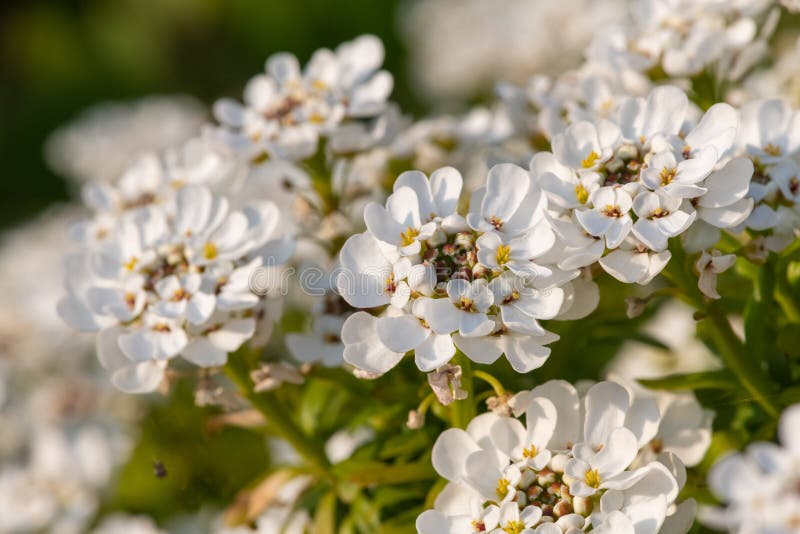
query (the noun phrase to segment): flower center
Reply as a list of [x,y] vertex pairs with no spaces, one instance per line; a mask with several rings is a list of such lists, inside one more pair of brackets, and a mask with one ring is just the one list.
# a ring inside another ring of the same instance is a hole
[[489,220],[491,225],[497,230],[501,230],[504,224],[504,223],[499,217],[492,215]]
[[170,299],[174,302],[178,302],[182,300],[187,299],[190,297],[189,293],[182,288],[178,288],[173,294]]
[[497,264],[502,265],[508,263],[510,254],[510,246],[506,245],[500,245],[497,250],[496,256]]
[[124,266],[128,271],[133,271],[136,267],[138,263],[138,258],[134,257],[131,257],[128,262],[125,263]]
[[409,246],[414,243],[415,239],[419,236],[419,230],[411,227],[407,227],[405,231],[400,234],[401,245],[405,247],[405,246]]
[[503,300],[503,305],[508,304],[517,300],[520,298],[520,294],[517,290],[513,290],[511,293],[506,296]]
[[585,159],[583,159],[581,163],[583,168],[587,169],[593,167],[596,163],[600,156],[597,152],[591,151]]
[[763,149],[764,152],[769,155],[772,156],[776,157],[781,155],[781,148],[771,143],[768,143]]
[[505,498],[509,491],[510,481],[507,479],[503,478],[498,480],[496,488],[496,492],[499,498],[501,499]]
[[601,211],[603,215],[613,218],[619,218],[623,215],[619,207],[615,205],[606,205]]
[[523,449],[523,457],[528,458],[534,458],[538,455],[539,451],[535,445],[531,444],[530,447]]
[[470,312],[475,311],[475,305],[474,300],[467,297],[462,296],[459,303],[459,307],[464,311]]
[[588,201],[589,195],[588,190],[581,184],[575,185],[575,191],[576,197],[579,203],[584,204]]
[[483,521],[473,520],[471,524],[475,532],[484,532],[486,531],[486,527]]
[[665,186],[669,184],[673,181],[676,176],[677,172],[677,168],[664,168],[659,172],[660,182],[661,186]]
[[204,245],[203,250],[203,255],[206,259],[211,260],[215,259],[218,254],[218,250],[215,244],[211,242],[209,242]]
[[657,208],[652,212],[651,217],[656,219],[665,217],[669,215],[670,213],[669,211],[659,207],[660,208]]
[[520,534],[526,528],[523,522],[518,520],[514,520],[506,523],[506,525],[502,527],[503,532],[510,534]]
[[590,469],[585,472],[584,482],[590,487],[597,489],[601,483],[601,479],[599,473],[597,469]]

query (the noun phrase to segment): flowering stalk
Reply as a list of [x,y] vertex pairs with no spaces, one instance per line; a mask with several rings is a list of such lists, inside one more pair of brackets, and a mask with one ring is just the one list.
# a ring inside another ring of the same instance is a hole
[[455,358],[455,362],[461,366],[461,388],[468,394],[465,399],[455,401],[452,406],[452,426],[455,428],[465,428],[471,419],[475,417],[476,413],[475,399],[473,394],[474,390],[473,373],[471,361],[459,351]]
[[772,399],[772,387],[769,380],[755,362],[745,351],[745,347],[733,331],[724,312],[714,303],[708,304],[697,289],[694,279],[688,271],[684,251],[677,245],[671,248],[673,260],[662,274],[679,289],[682,298],[705,315],[720,356],[729,370],[734,373],[741,384],[761,407],[773,418],[778,418],[779,412]]
[[292,445],[297,452],[313,469],[321,474],[325,474],[329,467],[329,463],[322,449],[316,446],[314,441],[301,430],[291,418],[287,416],[285,407],[270,393],[255,393],[250,375],[251,370],[247,364],[247,354],[246,350],[241,350],[231,356],[224,368],[226,374],[237,387],[241,395],[245,398],[264,416],[273,431]]

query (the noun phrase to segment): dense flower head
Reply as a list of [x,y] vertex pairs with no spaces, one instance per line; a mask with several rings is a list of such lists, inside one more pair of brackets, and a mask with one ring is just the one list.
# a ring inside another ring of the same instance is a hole
[[67,295],[59,302],[59,312],[70,325],[85,331],[99,331],[97,344],[99,360],[113,373],[112,381],[123,390],[140,392],[153,390],[160,384],[167,362],[179,354],[189,361],[203,367],[224,364],[228,354],[253,335],[257,321],[271,321],[269,304],[250,290],[250,279],[254,270],[262,266],[273,268],[285,262],[292,250],[290,237],[280,234],[277,208],[270,202],[257,203],[240,210],[231,210],[228,201],[200,185],[185,185],[175,193],[174,202],[147,205],[112,219],[108,234],[98,243],[67,257]]
[[544,220],[545,196],[526,171],[512,164],[501,164],[490,170],[485,186],[474,192],[466,218],[458,212],[462,176],[453,168],[437,169],[429,179],[421,172],[411,170],[399,176],[385,206],[374,203],[367,205],[364,211],[368,232],[351,237],[342,248],[337,288],[342,297],[355,308],[386,307],[380,318],[359,311],[346,320],[342,333],[345,360],[363,370],[380,374],[394,366],[406,352],[413,350],[418,368],[427,372],[442,366],[455,354],[456,346],[477,363],[492,363],[503,353],[518,372],[526,372],[543,364],[550,351],[544,346],[558,338],[538,324],[540,319],[552,319],[571,306],[562,287],[580,274],[578,270],[561,270],[547,257],[555,242],[555,235]]
[[302,71],[296,57],[288,53],[277,53],[266,61],[266,72],[251,79],[245,88],[243,105],[231,99],[221,99],[214,105],[214,114],[222,125],[215,133],[235,147],[254,157],[267,153],[274,157],[291,160],[305,159],[316,153],[318,141],[321,137],[331,137],[333,143],[337,143],[336,135],[352,136],[354,132],[347,127],[347,122],[365,122],[382,114],[387,108],[387,99],[393,87],[393,78],[387,71],[379,70],[383,61],[384,51],[381,41],[373,36],[366,35],[341,45],[334,51],[323,49],[317,50]]
[[538,153],[531,162],[532,172],[549,196],[554,230],[576,253],[560,266],[580,267],[598,261],[608,273],[623,282],[645,284],[661,271],[669,259],[668,240],[686,232],[697,218],[714,228],[732,228],[744,221],[750,213],[753,202],[747,196],[752,167],[747,159],[727,157],[737,133],[738,117],[736,111],[726,104],[713,105],[695,124],[688,116],[689,103],[685,94],[678,88],[666,86],[652,90],[647,98],[628,98],[621,101],[614,120],[577,121],[552,138],[553,152]]
[[681,461],[672,453],[663,453],[656,459],[642,454],[659,429],[661,415],[656,404],[639,402],[621,384],[600,381],[582,395],[569,383],[555,380],[518,394],[511,400],[514,416],[504,417],[489,413],[477,416],[465,429],[449,429],[441,434],[434,445],[432,460],[437,473],[450,482],[436,499],[435,508],[418,516],[417,527],[419,534],[488,532],[503,533],[578,533],[584,531],[652,533],[686,531],[675,527],[684,514],[693,514],[693,503],[688,500],[679,513],[673,505],[686,476]]

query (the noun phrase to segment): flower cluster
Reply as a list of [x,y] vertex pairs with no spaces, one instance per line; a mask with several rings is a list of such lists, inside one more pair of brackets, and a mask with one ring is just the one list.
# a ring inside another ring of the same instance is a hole
[[542,365],[550,352],[545,346],[558,338],[540,325],[538,320],[551,319],[570,308],[573,302],[562,287],[580,271],[558,269],[551,254],[556,236],[544,222],[546,196],[526,171],[512,164],[500,164],[490,170],[485,186],[473,192],[467,217],[457,213],[462,184],[461,175],[453,168],[440,168],[428,179],[422,172],[410,171],[399,176],[384,207],[374,202],[363,211],[368,231],[349,238],[340,254],[341,269],[336,283],[340,295],[355,308],[372,308],[388,305],[381,318],[359,311],[348,318],[342,329],[345,360],[362,370],[381,375],[396,365],[406,352],[413,350],[417,366],[423,371],[432,371],[450,361],[457,347],[475,362],[492,363],[503,353],[517,372],[527,372]]
[[647,98],[630,98],[621,102],[615,120],[581,121],[575,123],[552,139],[553,153],[541,152],[531,162],[532,173],[540,180],[556,208],[552,220],[554,229],[575,253],[567,257],[561,265],[572,267],[587,265],[597,261],[611,275],[623,282],[645,284],[663,269],[669,259],[668,240],[685,232],[697,218],[716,228],[731,228],[743,222],[751,212],[753,201],[746,197],[753,170],[749,161],[743,158],[725,159],[736,136],[738,120],[736,110],[725,104],[716,104],[693,125],[687,126],[688,99],[682,91],[673,87],[655,88]]
[[[623,386],[613,382],[601,382],[592,386],[582,396],[571,384],[556,380],[518,394],[511,401],[515,417],[501,417],[489,412],[471,420],[466,430],[450,429],[440,435],[433,449],[433,466],[449,483],[436,499],[435,509],[424,512],[416,521],[419,534],[481,532],[529,534],[596,532],[685,532],[691,523],[694,505],[691,500],[675,507],[676,497],[686,478],[681,459],[672,452],[662,451],[656,458],[649,454],[660,427],[661,415],[654,403],[637,401]],[[518,418],[524,414],[524,423]]]
[[133,392],[153,391],[161,383],[168,361],[179,355],[200,367],[217,366],[225,363],[228,354],[254,335],[258,321],[268,330],[279,308],[250,291],[250,277],[257,267],[278,268],[292,253],[291,238],[280,229],[278,208],[266,200],[235,210],[228,199],[212,192],[208,186],[227,179],[235,165],[207,149],[203,140],[188,143],[180,153],[184,158],[143,156],[113,184],[88,183],[84,197],[95,212],[93,217],[74,224],[71,232],[78,243],[77,251],[66,258],[66,296],[59,303],[59,312],[67,323],[82,331],[97,331],[98,358],[112,373],[112,381],[122,390]]
[[795,405],[786,409],[779,422],[780,445],[766,442],[757,442],[749,445],[746,452],[727,455],[716,463],[709,474],[709,484],[713,492],[724,504],[725,508],[705,508],[701,510],[700,519],[709,526],[733,533],[751,532],[761,534],[775,532],[796,533],[800,527],[800,474],[797,468],[800,463],[800,405]]
[[265,153],[273,157],[290,160],[304,159],[316,153],[319,139],[326,138],[337,151],[348,151],[356,148],[373,134],[374,124],[367,124],[387,110],[387,99],[393,87],[393,77],[387,72],[379,69],[383,61],[384,51],[382,43],[374,36],[362,36],[353,41],[342,44],[334,51],[323,49],[317,50],[302,72],[296,56],[283,52],[272,56],[266,61],[266,73],[258,75],[249,81],[244,92],[244,104],[228,99],[219,100],[214,107],[214,114],[223,125],[212,133],[253,157],[259,157]]

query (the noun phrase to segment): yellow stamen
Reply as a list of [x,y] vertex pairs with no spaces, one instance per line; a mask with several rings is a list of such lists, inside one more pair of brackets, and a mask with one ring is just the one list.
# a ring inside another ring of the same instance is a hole
[[135,257],[131,257],[129,261],[123,265],[129,271],[133,271],[138,263],[138,259]]
[[460,306],[462,310],[467,311],[473,311],[474,307],[474,302],[473,300],[466,297],[461,297],[460,300]]
[[597,469],[591,470],[591,469],[586,471],[584,481],[588,486],[596,489],[600,487],[601,479]]
[[596,163],[600,156],[597,152],[591,151],[587,157],[583,159],[581,163],[583,168],[589,168],[593,167]]
[[675,177],[677,173],[677,168],[664,168],[659,172],[661,186],[665,186],[671,183]]
[[503,478],[498,480],[496,488],[496,492],[499,498],[504,498],[508,494],[509,490],[510,480]]
[[765,153],[771,156],[775,156],[776,157],[781,155],[781,148],[775,145],[770,143],[765,146],[763,150]]
[[419,230],[411,227],[407,227],[405,231],[400,233],[401,246],[409,246],[414,243],[415,239],[419,236]]
[[537,456],[539,452],[536,446],[535,445],[531,445],[530,447],[523,449],[523,457],[528,458],[533,458]]
[[173,294],[170,300],[177,302],[186,299],[188,299],[190,295],[182,288],[178,288]]
[[203,256],[207,259],[212,260],[216,258],[218,254],[217,246],[213,243],[209,242],[204,245],[203,252]]
[[507,534],[519,534],[523,532],[526,528],[523,522],[518,520],[510,521],[505,524],[502,528],[503,532]]
[[500,245],[497,250],[496,256],[496,260],[499,265],[503,265],[508,263],[510,255],[510,246],[506,245]]
[[577,199],[581,204],[585,204],[588,200],[589,196],[589,192],[587,190],[582,184],[575,185],[575,192]]

